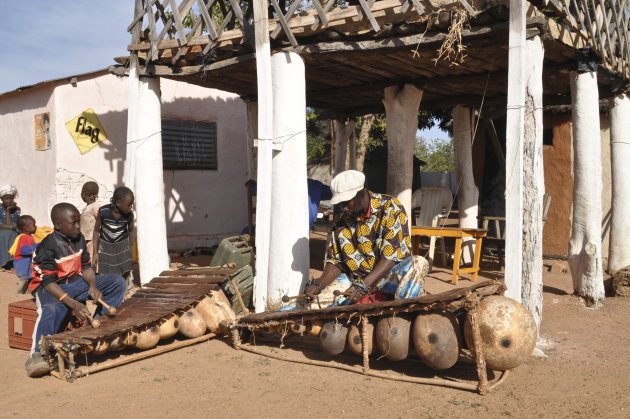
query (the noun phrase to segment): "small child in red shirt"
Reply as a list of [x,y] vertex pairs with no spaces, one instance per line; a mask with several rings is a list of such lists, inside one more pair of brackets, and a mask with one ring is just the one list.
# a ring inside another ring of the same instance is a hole
[[33,235],[37,230],[35,219],[29,215],[21,215],[17,221],[17,228],[20,233],[9,250],[9,252],[13,257],[13,264],[14,270],[19,280],[18,291],[18,295],[26,293],[28,283],[32,276],[31,262],[33,253],[37,245],[36,241]]

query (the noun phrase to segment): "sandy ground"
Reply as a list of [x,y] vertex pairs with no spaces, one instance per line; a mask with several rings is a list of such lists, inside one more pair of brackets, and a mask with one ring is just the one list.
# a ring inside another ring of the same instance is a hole
[[[533,358],[514,370],[503,385],[487,396],[460,390],[377,379],[335,369],[324,368],[270,359],[232,348],[227,341],[217,339],[82,378],[71,384],[49,376],[36,380],[27,378],[23,368],[27,352],[8,348],[7,333],[3,332],[0,339],[0,417],[31,417],[44,414],[48,417],[105,417],[112,418],[143,417],[295,417],[299,418],[352,417],[456,418],[465,417],[589,417],[630,418],[630,326],[630,299],[609,298],[599,310],[586,309],[570,292],[571,282],[569,274],[549,274],[545,275],[544,316],[541,335],[550,345],[545,349],[548,359]],[[373,368],[413,376],[430,377],[436,374],[413,359],[393,364],[382,360],[371,363]],[[1,330],[7,331],[7,304],[16,300],[13,274],[0,273]],[[275,350],[291,358],[328,360],[322,352],[299,345],[296,349]],[[459,365],[439,377],[471,380],[475,378],[474,365]],[[447,273],[437,273],[430,281],[436,290],[449,288],[444,279]],[[360,358],[349,355],[334,359],[347,365],[360,365]],[[466,287],[471,282],[464,280],[459,283]],[[300,344],[293,338],[289,343]]]

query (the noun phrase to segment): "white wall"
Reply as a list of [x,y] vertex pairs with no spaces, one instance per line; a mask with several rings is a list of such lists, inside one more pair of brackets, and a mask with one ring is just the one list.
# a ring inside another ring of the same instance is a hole
[[[127,79],[104,73],[81,76],[74,85],[63,80],[49,83],[20,92],[0,96],[0,184],[13,183],[20,189],[19,203],[25,213],[32,214],[41,225],[50,225],[49,210],[57,202],[65,201],[73,203],[81,210],[85,205],[80,199],[80,188],[85,181],[94,180],[100,184],[100,203],[107,203],[115,187],[122,184],[126,144],[127,118]],[[170,249],[215,245],[222,237],[238,234],[246,222],[247,209],[244,184],[247,179],[247,123],[245,102],[236,95],[212,89],[206,89],[185,83],[161,79],[163,118],[216,122],[218,143],[218,171],[178,171],[168,170],[164,172],[168,243]],[[109,139],[81,156],[65,124],[89,108],[94,109]],[[34,151],[34,114],[51,111],[52,151]]]
[[[247,225],[247,209],[245,183],[248,178],[247,157],[247,115],[246,104],[236,95],[214,89],[201,89],[195,86],[162,78],[162,114],[164,118],[216,122],[217,126],[217,143],[218,171],[178,171],[164,170],[165,189],[167,196],[167,228],[169,239],[169,248],[186,248],[216,244],[220,238],[240,233],[241,229]],[[206,99],[210,96],[215,99],[211,102]]]
[[18,94],[8,94],[0,97],[0,185],[7,184],[12,184],[18,188],[19,195],[16,201],[21,208],[23,214],[32,215],[36,220],[38,225],[51,225],[49,214],[49,197],[54,194],[54,186],[57,143],[57,138],[53,129],[52,136],[52,149],[45,151],[35,151],[35,141],[34,116],[39,113],[50,112],[51,118],[55,118],[56,110],[51,96],[53,89],[49,88],[30,89]]

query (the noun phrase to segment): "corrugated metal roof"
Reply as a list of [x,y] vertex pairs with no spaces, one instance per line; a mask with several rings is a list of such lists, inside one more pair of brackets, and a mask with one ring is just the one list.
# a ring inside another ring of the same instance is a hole
[[5,92],[0,92],[0,97],[11,94],[27,90],[32,88],[44,86],[50,84],[66,81],[69,83],[72,78],[81,78],[107,72],[109,67],[105,68],[88,72],[54,79],[43,81],[36,83],[19,87],[13,90]]

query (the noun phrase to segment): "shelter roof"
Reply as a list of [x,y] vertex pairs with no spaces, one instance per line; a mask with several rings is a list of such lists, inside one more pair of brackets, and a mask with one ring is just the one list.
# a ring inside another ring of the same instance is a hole
[[[507,89],[509,11],[506,0],[350,0],[350,2],[309,0],[280,1],[271,0],[269,28],[273,52],[293,51],[305,59],[307,104],[340,115],[355,115],[383,111],[382,94],[384,86],[411,83],[424,90],[421,109],[442,109],[460,104],[477,107],[483,102],[486,108],[505,109]],[[252,3],[222,0],[183,0],[176,9],[168,8],[175,2],[154,0],[145,9],[137,8],[135,18],[130,27],[133,39],[129,50],[140,58],[140,74],[182,79],[190,83],[230,91],[252,100],[256,98],[256,70],[253,50]],[[589,47],[598,55],[601,65],[598,77],[601,97],[607,97],[626,88],[630,79],[628,30],[620,0],[611,0],[609,9],[573,7],[550,0],[544,14],[532,4],[527,17],[527,36],[541,36],[546,50],[543,74],[544,100],[545,105],[570,104],[570,71],[575,70],[581,48]],[[589,25],[592,13],[593,22],[603,17],[608,26]],[[114,72],[125,73],[123,67]]]

